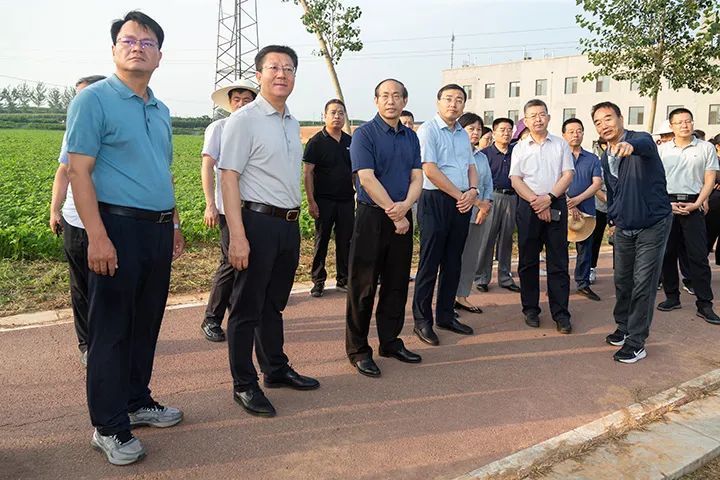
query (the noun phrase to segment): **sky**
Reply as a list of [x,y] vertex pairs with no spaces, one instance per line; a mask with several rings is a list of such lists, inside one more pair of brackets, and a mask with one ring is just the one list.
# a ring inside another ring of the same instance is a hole
[[[435,94],[440,86],[442,70],[450,67],[451,35],[455,34],[454,65],[496,63],[520,60],[525,52],[536,58],[548,55],[560,56],[578,54],[578,40],[584,33],[575,23],[575,15],[580,11],[573,0],[396,0],[345,0],[345,5],[359,5],[363,13],[358,23],[364,47],[359,53],[345,53],[337,69],[351,119],[367,120],[374,115],[373,88],[380,80],[393,76],[404,82],[409,90],[408,108],[414,112],[417,120],[429,119],[435,113]],[[78,77],[94,74],[111,74],[114,70],[111,55],[110,22],[136,8],[154,18],[164,29],[163,59],[150,84],[157,97],[166,103],[174,116],[211,115],[210,95],[214,88],[218,14],[218,0],[83,1],[77,0],[0,0],[0,87],[41,81],[50,86],[73,86]],[[305,30],[300,21],[301,7],[278,0],[257,0],[260,45],[283,44],[293,47],[300,56],[295,89],[288,102],[291,111],[299,120],[319,120],[325,101],[336,96],[324,60],[312,54],[317,48],[316,37]]]

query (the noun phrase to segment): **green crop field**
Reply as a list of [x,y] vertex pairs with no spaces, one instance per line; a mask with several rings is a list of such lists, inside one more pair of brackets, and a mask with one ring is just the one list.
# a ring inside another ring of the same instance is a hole
[[[23,259],[62,259],[61,240],[55,237],[48,228],[51,190],[63,133],[59,131],[0,129],[0,258]],[[190,246],[215,241],[217,237],[217,230],[209,230],[203,224],[204,198],[200,181],[200,153],[203,137],[191,135],[175,135],[174,140],[174,158],[173,169],[176,185],[176,197],[186,239]],[[303,202],[303,214],[301,218],[301,228],[304,238],[312,237],[313,231],[312,221]]]

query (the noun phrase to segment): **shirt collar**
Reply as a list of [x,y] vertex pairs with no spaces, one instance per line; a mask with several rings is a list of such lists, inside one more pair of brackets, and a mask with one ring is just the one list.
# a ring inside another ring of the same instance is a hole
[[[258,107],[262,113],[269,116],[274,114],[281,115],[262,95],[263,94],[258,94],[254,102],[257,103]],[[288,106],[285,103],[284,112],[284,117],[292,117]]]
[[494,142],[490,145],[490,149],[491,147],[497,155],[501,155],[503,156],[512,154],[512,150],[514,146],[513,144],[509,144],[507,147],[507,153],[505,153],[499,150],[499,149]]
[[[444,128],[450,131],[450,129],[446,123],[440,116],[437,112],[433,118],[434,123],[435,122],[439,129],[443,129]],[[456,119],[454,127],[455,128],[451,131],[457,131],[462,129],[462,127]]]
[[[528,144],[538,144],[533,138],[531,134],[530,134],[526,137],[525,142],[526,140]],[[552,134],[548,133],[545,138],[543,142],[544,143],[549,141],[552,142]]]
[[396,130],[382,119],[378,112],[373,119],[377,126],[382,132],[403,133],[404,135],[406,128],[402,123],[398,122],[398,126],[397,130]]
[[688,147],[691,146],[695,146],[697,145],[699,141],[698,138],[693,135],[692,140],[689,144],[684,147],[680,147],[675,143],[675,139],[671,140],[674,147],[677,148],[683,149]]
[[138,95],[125,84],[116,74],[112,74],[107,80],[108,84],[124,99],[128,99],[134,97],[136,97],[142,100],[148,105],[157,105],[157,100],[149,86],[147,89],[148,99],[146,103],[143,98]]

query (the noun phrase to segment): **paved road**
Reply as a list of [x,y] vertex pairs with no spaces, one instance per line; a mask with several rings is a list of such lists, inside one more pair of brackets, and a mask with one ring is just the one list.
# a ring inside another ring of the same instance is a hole
[[403,333],[407,346],[423,355],[422,365],[406,365],[392,359],[377,359],[384,376],[376,380],[356,374],[344,356],[344,295],[330,291],[321,299],[311,299],[305,294],[293,296],[286,311],[286,351],[298,371],[320,378],[322,388],[311,392],[272,390],[267,393],[279,412],[274,420],[251,417],[232,401],[226,345],[206,342],[199,333],[200,307],[168,311],[161,333],[152,384],[156,400],[184,409],[185,421],[173,429],[139,429],[135,432],[145,443],[149,456],[137,465],[115,468],[89,446],[91,431],[85,401],[84,378],[73,344],[73,327],[69,324],[0,333],[0,478],[131,478],[154,479],[196,478],[319,479],[412,479],[451,478],[585,423],[720,366],[720,329],[694,316],[693,296],[683,295],[684,309],[655,315],[646,361],[630,366],[611,361],[614,348],[604,344],[604,337],[612,328],[613,289],[608,255],[602,257],[597,291],[606,301],[598,303],[571,295],[574,331],[570,337],[557,334],[545,303],[541,329],[526,328],[519,312],[519,295],[494,287],[489,293],[472,296],[486,308],[482,315],[464,314],[462,319],[474,327],[477,334],[468,338],[440,331],[441,347],[428,347],[412,336],[410,315]]

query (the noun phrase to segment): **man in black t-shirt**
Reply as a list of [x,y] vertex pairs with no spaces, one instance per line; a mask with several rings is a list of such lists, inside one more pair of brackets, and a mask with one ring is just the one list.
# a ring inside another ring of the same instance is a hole
[[315,246],[311,272],[314,285],[311,290],[311,296],[316,297],[322,296],[327,275],[325,264],[327,249],[333,227],[335,231],[336,253],[336,289],[345,292],[347,288],[349,247],[353,230],[354,216],[354,191],[352,183],[352,172],[349,149],[352,138],[341,130],[345,120],[345,105],[340,99],[331,99],[326,103],[324,111],[325,127],[308,141],[303,158],[305,187],[310,215],[315,219]]

